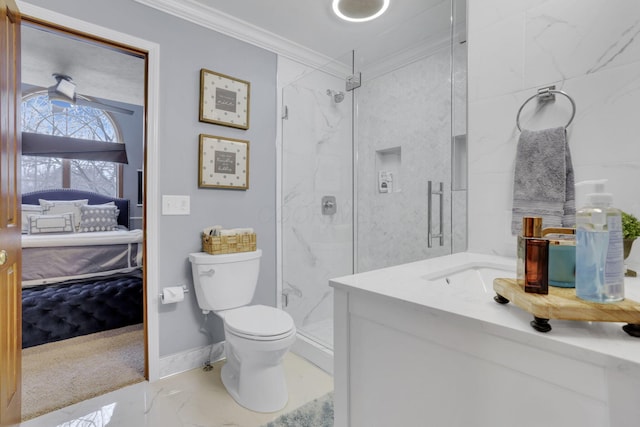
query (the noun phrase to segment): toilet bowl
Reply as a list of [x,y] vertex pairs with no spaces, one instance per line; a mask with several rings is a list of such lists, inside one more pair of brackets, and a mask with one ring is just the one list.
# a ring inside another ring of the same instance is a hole
[[228,312],[219,313],[226,323],[224,327],[226,341],[225,348],[226,362],[222,369],[221,378],[226,389],[239,404],[249,409],[259,412],[273,412],[282,409],[288,401],[288,393],[282,363],[283,358],[297,337],[291,316],[281,310],[261,305],[256,305],[233,309]]
[[296,330],[293,320],[289,314],[279,309],[263,305],[249,305],[254,294],[258,275],[261,250],[235,254],[211,255],[204,252],[189,254],[198,304],[204,313],[212,311],[224,321],[226,363],[221,370],[221,379],[226,389],[236,402],[248,409],[258,412],[274,412],[283,408],[289,399],[282,361],[296,338]]

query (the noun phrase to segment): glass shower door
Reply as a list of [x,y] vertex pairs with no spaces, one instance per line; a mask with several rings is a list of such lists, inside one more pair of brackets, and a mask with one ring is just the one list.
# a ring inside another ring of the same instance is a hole
[[328,283],[330,278],[351,274],[353,270],[353,241],[351,107],[351,94],[345,91],[345,73],[352,65],[331,64],[331,70],[315,70],[283,88],[283,109],[286,113],[282,122],[282,216],[281,220],[282,246],[282,281],[283,307],[293,318],[299,333],[330,349],[333,347],[333,292]]
[[424,11],[398,26],[386,29],[380,36],[321,69],[287,70],[300,77],[282,89],[283,106],[281,165],[281,243],[283,308],[291,314],[301,335],[324,348],[333,349],[333,294],[328,282],[331,278],[439,256],[466,249],[466,77],[465,12],[463,0],[425,2]]
[[452,37],[451,24],[452,6],[450,2],[439,2],[400,26],[382,34],[379,40],[373,40],[355,51],[355,69],[363,74],[361,85],[356,91],[357,114],[355,118],[357,163],[356,171],[357,241],[356,271],[361,272],[448,254],[452,252],[452,97]]

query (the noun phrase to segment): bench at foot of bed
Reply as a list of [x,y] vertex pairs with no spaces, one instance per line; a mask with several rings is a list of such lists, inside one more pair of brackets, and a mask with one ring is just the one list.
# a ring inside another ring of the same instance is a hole
[[23,311],[22,320],[23,348],[113,329],[143,322],[143,299],[142,278],[138,276],[126,276],[113,278],[94,279],[90,282],[36,286],[22,290],[22,299]]

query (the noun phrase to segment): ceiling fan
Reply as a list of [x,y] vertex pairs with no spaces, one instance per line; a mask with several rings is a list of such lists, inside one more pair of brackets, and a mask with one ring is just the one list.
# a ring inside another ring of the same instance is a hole
[[51,74],[56,79],[56,83],[48,88],[48,95],[51,102],[54,106],[65,108],[75,105],[87,106],[111,112],[132,115],[134,111],[116,106],[96,101],[89,100],[81,96],[78,98],[76,91],[76,85],[70,76],[58,73]]

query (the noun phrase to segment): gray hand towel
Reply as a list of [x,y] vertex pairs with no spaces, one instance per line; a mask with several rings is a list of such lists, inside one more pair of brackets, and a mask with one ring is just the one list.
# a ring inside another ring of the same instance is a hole
[[566,131],[564,127],[536,131],[522,130],[518,143],[516,157],[514,180],[514,189],[511,230],[513,234],[520,234],[522,227],[522,216],[537,216],[543,218],[543,227],[575,227],[575,199],[574,176],[570,153],[566,137]]

